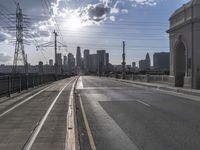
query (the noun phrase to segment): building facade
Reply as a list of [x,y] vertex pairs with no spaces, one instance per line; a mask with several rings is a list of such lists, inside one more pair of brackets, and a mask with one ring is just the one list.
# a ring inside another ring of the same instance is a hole
[[65,54],[63,57],[63,65],[65,65],[66,67],[67,63],[67,56]]
[[146,56],[145,60],[140,60],[139,63],[139,69],[142,71],[149,71],[151,66],[151,62],[150,57],[148,52],[146,55]]
[[169,63],[170,57],[168,56],[170,56],[169,52],[163,52],[159,53],[154,53],[153,58],[153,62],[154,70],[163,71],[169,71]]
[[81,50],[80,47],[77,47],[76,58],[76,67],[77,67],[81,68],[82,64]]
[[97,50],[98,64],[98,75],[101,76],[105,74],[106,68],[106,51],[104,50]]
[[200,35],[200,0],[191,0],[186,4],[181,7],[174,12],[170,18],[170,28],[167,32],[169,33],[170,43],[170,76],[169,81],[171,85],[179,87],[184,87],[200,89],[200,41],[199,43]]
[[68,67],[70,72],[74,71],[75,67],[75,59],[73,54],[71,53],[69,53],[68,56]]
[[98,69],[98,58],[97,54],[90,54],[89,57],[89,63],[90,61],[89,68],[89,72],[93,73],[97,73]]
[[90,53],[88,49],[87,49],[85,50],[84,51],[84,58],[83,62],[84,66],[84,71],[85,73],[89,73],[89,69],[90,59],[89,60]]

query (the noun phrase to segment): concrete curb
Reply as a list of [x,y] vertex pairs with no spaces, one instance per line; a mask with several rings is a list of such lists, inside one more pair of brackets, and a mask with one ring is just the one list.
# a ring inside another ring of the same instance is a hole
[[79,78],[80,77],[76,77],[74,82],[72,86],[72,88],[70,92],[69,102],[68,106],[67,121],[67,128],[66,141],[65,150],[79,150],[80,148],[78,139],[77,126],[76,112],[75,108],[76,110],[75,101],[75,95],[76,85]]
[[178,93],[191,95],[194,96],[200,96],[200,90],[187,89],[181,88],[172,87],[159,85],[155,84],[151,84],[140,82],[130,81],[132,80],[128,81],[130,80],[117,79],[111,78],[110,79],[117,81],[128,83],[129,83],[141,86],[148,87],[152,88],[157,89],[168,91],[174,92]]

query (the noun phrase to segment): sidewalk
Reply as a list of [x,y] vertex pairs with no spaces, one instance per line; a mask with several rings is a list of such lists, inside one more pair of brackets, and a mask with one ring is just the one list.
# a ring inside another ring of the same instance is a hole
[[154,88],[162,90],[171,91],[179,93],[186,94],[194,96],[200,96],[200,90],[193,89],[189,89],[183,88],[173,87],[168,85],[156,83],[138,82],[140,81],[126,80],[121,79],[109,78],[111,79],[122,82],[131,83],[136,85],[143,86],[147,87]]

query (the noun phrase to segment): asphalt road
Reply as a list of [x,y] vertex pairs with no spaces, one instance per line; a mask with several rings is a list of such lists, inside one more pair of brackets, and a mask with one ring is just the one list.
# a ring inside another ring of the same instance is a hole
[[[55,100],[55,103],[47,116],[38,133],[30,148],[32,150],[64,150],[66,141],[67,120],[68,102],[71,89],[72,88],[73,78],[63,79],[65,80],[58,81],[52,84],[38,89],[30,94],[26,94],[26,96],[19,98],[16,97],[0,103],[0,150],[21,150],[25,147],[27,143],[30,143],[32,135],[33,135],[38,127],[41,123],[41,121]],[[62,88],[64,90],[61,92]],[[61,94],[58,96],[59,92]],[[40,92],[37,94],[35,93]]]
[[82,149],[87,150],[88,148],[84,143],[82,138],[84,137],[85,141],[89,143],[89,139],[93,139],[97,150],[200,150],[200,98],[195,100],[191,97],[184,98],[184,95],[161,91],[154,89],[141,87],[126,83],[115,81],[110,79],[94,77],[82,77],[79,81],[77,86],[80,97],[77,101],[78,112],[80,112],[80,98],[83,105],[91,133],[93,138],[90,136],[84,136],[88,131],[83,120],[83,115],[78,115],[79,132]]

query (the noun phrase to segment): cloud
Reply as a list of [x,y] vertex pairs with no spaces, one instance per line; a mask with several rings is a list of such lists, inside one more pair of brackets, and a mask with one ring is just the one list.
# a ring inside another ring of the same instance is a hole
[[13,33],[9,31],[4,29],[0,29],[0,42],[8,42],[8,39],[10,39],[15,35]]
[[112,10],[106,5],[108,4],[99,3],[98,4],[94,4],[94,5],[89,4],[87,7],[82,10],[80,10],[80,17],[83,18],[84,22],[89,21],[98,22],[104,20],[106,20],[108,15],[110,14],[110,10]]
[[[44,39],[50,38],[52,34],[52,29],[55,28],[54,17],[63,19],[61,20],[66,20],[74,16],[78,17],[83,25],[89,25],[100,24],[108,20],[112,21],[116,21],[117,17],[121,17],[117,14],[125,14],[129,13],[128,6],[132,6],[136,7],[139,5],[155,6],[160,0],[82,0],[84,1],[76,0],[49,0],[49,8],[48,10],[44,1],[45,0],[25,0],[20,2],[20,4],[24,14],[28,15],[32,19],[28,27],[32,30],[25,34],[30,34],[39,40],[39,38]],[[0,42],[4,42],[6,39],[10,38],[15,39],[15,33],[8,30],[0,29]],[[6,14],[14,14],[16,7],[12,1],[5,0],[1,0],[3,5],[10,11],[8,12],[1,10]],[[0,27],[5,26],[7,24],[2,24],[3,20],[1,21]],[[24,36],[30,41],[30,37]],[[59,24],[62,25],[63,22]],[[9,20],[4,19],[7,21]]]
[[12,59],[12,57],[4,54],[5,53],[0,53],[0,61],[1,63],[5,63],[11,61]]
[[121,12],[125,14],[128,14],[129,11],[126,9],[122,9]]
[[129,1],[133,7],[137,7],[138,5],[142,5],[153,6],[157,5],[158,2],[162,0],[127,0],[125,1]]
[[114,16],[110,16],[110,20],[114,22],[115,20],[116,22],[116,17]]

